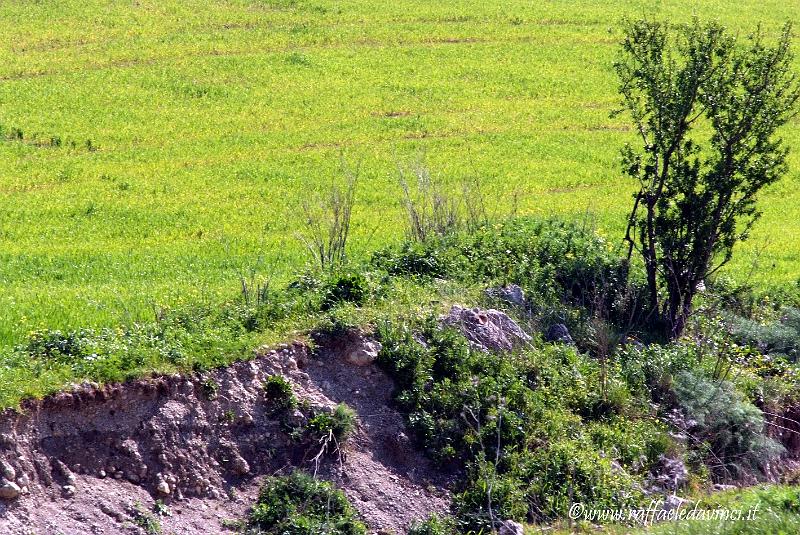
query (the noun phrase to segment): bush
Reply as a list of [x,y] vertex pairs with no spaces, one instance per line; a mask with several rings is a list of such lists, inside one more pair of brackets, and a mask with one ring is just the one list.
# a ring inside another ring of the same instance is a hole
[[267,400],[272,406],[274,410],[279,411],[297,407],[297,400],[293,393],[291,383],[281,376],[273,375],[267,378],[264,385],[265,396]]
[[357,518],[356,512],[343,493],[327,482],[321,482],[302,472],[295,472],[288,476],[275,476],[267,478],[260,491],[258,499],[249,516],[249,527],[257,529],[259,533],[279,535],[366,535],[366,527]]
[[787,307],[783,310],[779,321],[762,324],[754,320],[738,317],[732,318],[730,322],[731,334],[739,343],[752,346],[756,348],[763,353],[772,353],[783,354],[796,362],[800,356],[800,308]]
[[334,275],[328,280],[324,284],[321,290],[322,298],[321,307],[322,311],[329,310],[338,304],[344,302],[352,303],[359,306],[365,303],[369,295],[368,281],[361,273],[353,272],[342,272]]
[[330,436],[334,437],[339,442],[343,442],[355,429],[357,418],[355,411],[344,403],[339,403],[331,413],[323,412],[316,415],[309,420],[307,425],[307,429],[314,438],[322,438]]
[[686,414],[695,423],[690,430],[696,438],[708,445],[706,462],[718,478],[734,479],[755,470],[759,470],[767,463],[775,459],[782,451],[782,447],[764,434],[764,419],[761,411],[743,398],[742,394],[735,389],[734,385],[727,381],[715,382],[688,371],[683,371],[676,376],[674,386],[676,398]]
[[638,398],[628,388],[619,366],[608,365],[605,392],[599,363],[567,346],[550,344],[518,354],[493,355],[471,349],[460,333],[439,327],[434,317],[415,325],[381,325],[378,332],[383,346],[378,362],[398,383],[395,398],[416,438],[432,458],[461,470],[463,476],[455,503],[459,527],[477,532],[490,528],[493,519],[551,519],[565,514],[571,495],[595,507],[629,506],[641,498],[640,488],[654,463],[674,445],[662,425],[649,415],[648,398]]

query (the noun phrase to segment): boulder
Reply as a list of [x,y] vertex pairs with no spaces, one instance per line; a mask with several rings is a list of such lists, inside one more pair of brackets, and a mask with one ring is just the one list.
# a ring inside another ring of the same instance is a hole
[[545,341],[550,342],[567,344],[571,345],[575,344],[566,325],[562,323],[558,323],[550,326],[545,334]]
[[345,360],[349,363],[358,366],[367,366],[375,362],[383,346],[378,342],[368,338],[361,333],[356,333],[350,337],[344,350]]
[[503,312],[493,309],[482,310],[478,308],[467,309],[455,304],[448,314],[441,319],[443,324],[458,328],[468,340],[472,346],[485,351],[490,350],[497,351],[510,350],[531,340],[530,336],[522,330],[516,322]]
[[683,461],[679,458],[666,456],[662,454],[653,468],[648,479],[648,484],[655,492],[670,491],[674,492],[683,486],[688,481],[688,470]]
[[515,305],[522,307],[526,306],[527,302],[524,295],[524,292],[520,286],[516,284],[510,284],[505,286],[494,288],[490,288],[485,291],[486,295],[491,298],[500,300]]

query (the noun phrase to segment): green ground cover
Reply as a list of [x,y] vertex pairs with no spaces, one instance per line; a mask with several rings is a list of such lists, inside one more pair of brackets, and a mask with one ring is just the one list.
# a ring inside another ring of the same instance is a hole
[[[403,234],[396,165],[424,157],[432,172],[452,184],[476,176],[496,199],[498,212],[509,211],[516,193],[520,213],[592,214],[609,238],[619,236],[633,187],[618,172],[618,149],[631,135],[624,118],[608,119],[618,97],[610,65],[619,36],[618,21],[625,14],[639,16],[651,9],[677,22],[693,15],[718,18],[745,33],[761,20],[773,36],[784,21],[800,15],[800,5],[778,1],[637,2],[417,1],[152,1],[4,1],[0,9],[0,126],[0,348],[21,343],[32,329],[100,327],[153,319],[154,305],[213,302],[236,292],[239,272],[254,267],[281,283],[305,261],[304,249],[295,237],[301,201],[336,177],[341,151],[352,162],[361,161],[360,201],[355,212],[354,251],[364,251],[397,239]],[[762,197],[765,216],[729,271],[735,276],[773,285],[797,280],[800,251],[800,152],[794,151],[790,176]],[[800,130],[796,119],[784,131],[790,145],[799,146]]]

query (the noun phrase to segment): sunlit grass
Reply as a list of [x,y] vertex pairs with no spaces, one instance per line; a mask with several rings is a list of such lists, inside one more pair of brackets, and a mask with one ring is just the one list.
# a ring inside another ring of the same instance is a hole
[[[366,1],[140,1],[134,3],[48,0],[39,2],[4,2],[0,7],[0,121],[7,139],[0,143],[0,347],[20,342],[32,328],[112,325],[152,317],[153,305],[226,298],[236,291],[239,272],[255,266],[279,282],[305,262],[303,247],[295,238],[301,200],[336,176],[341,154],[362,167],[354,237],[355,252],[397,239],[403,233],[396,165],[423,157],[432,171],[455,186],[466,177],[478,176],[503,213],[518,199],[520,213],[591,214],[610,239],[620,235],[633,186],[618,172],[618,149],[631,136],[624,118],[608,119],[617,100],[611,68],[620,16],[640,16],[657,4],[658,15],[684,21],[693,14],[718,18],[745,33],[761,20],[773,35],[784,20],[798,18],[800,6],[789,2],[688,2],[596,2]],[[791,176],[762,197],[765,216],[728,271],[763,283],[792,283],[800,274],[800,196],[797,192],[800,155],[791,156]],[[799,145],[800,131],[796,119],[784,131],[788,143]],[[23,140],[13,139],[13,129],[22,130]]]

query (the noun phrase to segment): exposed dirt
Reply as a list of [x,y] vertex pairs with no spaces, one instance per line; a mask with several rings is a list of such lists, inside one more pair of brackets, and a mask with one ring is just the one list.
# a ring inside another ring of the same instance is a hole
[[[145,533],[143,512],[152,517],[155,500],[162,500],[172,515],[157,517],[164,534],[209,534],[230,532],[224,521],[242,518],[256,497],[261,476],[301,466],[337,483],[347,494],[373,532],[404,533],[411,521],[449,508],[446,480],[407,439],[401,415],[389,407],[393,382],[374,365],[354,366],[346,362],[340,347],[312,357],[304,345],[296,344],[262,352],[256,359],[200,375],[162,377],[99,388],[90,384],[38,401],[27,402],[20,413],[8,411],[0,416],[0,471],[5,483],[22,491],[15,499],[0,499],[0,533],[29,534]],[[292,381],[296,395],[316,407],[332,407],[342,400],[355,409],[359,417],[358,429],[348,442],[341,457],[327,457],[317,468],[311,459],[315,452],[297,445],[270,412],[263,395],[263,382],[270,374],[280,374]]]

